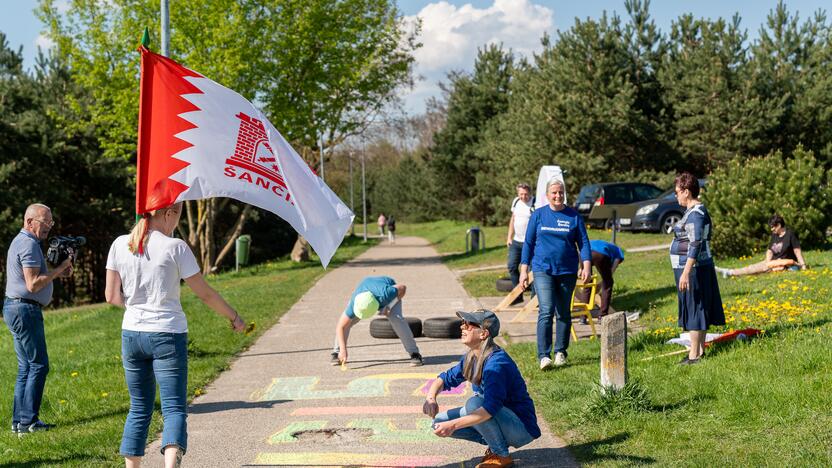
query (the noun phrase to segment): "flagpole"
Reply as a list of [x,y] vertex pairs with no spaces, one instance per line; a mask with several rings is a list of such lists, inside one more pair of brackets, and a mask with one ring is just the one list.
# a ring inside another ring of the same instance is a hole
[[325,183],[324,166],[323,142],[323,135],[319,135],[319,142],[320,164],[320,168],[321,178]]
[[161,53],[166,57],[170,56],[169,44],[170,40],[169,11],[169,0],[161,0]]
[[[354,206],[354,197],[353,174],[353,170],[352,161],[353,153],[351,149],[348,153],[349,168],[350,186],[349,184],[350,190],[350,208],[353,214],[355,209]],[[354,221],[351,225],[351,236],[354,236]]]

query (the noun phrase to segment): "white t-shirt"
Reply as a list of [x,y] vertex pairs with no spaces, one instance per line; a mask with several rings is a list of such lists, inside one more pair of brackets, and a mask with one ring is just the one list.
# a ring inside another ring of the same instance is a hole
[[511,211],[514,217],[514,235],[513,240],[519,242],[524,242],[528,223],[530,219],[531,215],[534,210],[531,198],[527,204],[523,202],[518,197],[513,200]]
[[126,309],[123,318],[122,326],[123,330],[150,332],[185,333],[188,331],[187,320],[180,302],[180,279],[186,279],[201,272],[194,254],[182,239],[168,237],[157,231],[149,231],[147,246],[143,256],[131,253],[128,248],[129,235],[119,236],[110,247],[106,269],[118,272],[121,278]]

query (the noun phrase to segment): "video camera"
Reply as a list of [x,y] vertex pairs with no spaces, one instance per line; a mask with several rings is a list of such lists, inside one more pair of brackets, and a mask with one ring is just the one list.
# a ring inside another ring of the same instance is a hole
[[47,261],[51,264],[55,266],[59,265],[68,258],[72,258],[74,263],[77,255],[78,248],[86,244],[86,238],[82,236],[55,236],[49,239],[49,246],[47,252]]

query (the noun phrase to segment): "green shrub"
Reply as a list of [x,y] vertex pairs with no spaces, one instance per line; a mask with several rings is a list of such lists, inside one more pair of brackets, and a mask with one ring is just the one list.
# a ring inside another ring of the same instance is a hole
[[713,242],[715,253],[719,256],[739,256],[766,250],[771,235],[767,222],[773,214],[780,214],[805,247],[820,246],[824,241],[827,227],[832,223],[832,196],[827,173],[811,152],[798,147],[790,158],[785,158],[779,151],[765,157],[755,158],[737,158],[710,174],[707,189],[704,193],[705,201],[714,223]]

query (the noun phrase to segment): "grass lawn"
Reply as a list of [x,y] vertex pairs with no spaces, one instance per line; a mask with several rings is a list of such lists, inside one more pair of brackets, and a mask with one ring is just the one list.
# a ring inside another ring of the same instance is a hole
[[[0,369],[0,414],[5,422],[0,430],[0,466],[123,466],[123,460],[118,453],[123,426],[129,407],[129,398],[124,380],[120,354],[121,310],[107,305],[96,305],[49,311],[45,314],[45,326],[51,365],[40,415],[44,420],[58,425],[56,429],[19,439],[10,432],[12,396],[17,367],[10,333],[5,326],[0,327],[0,355],[4,357]],[[314,255],[312,263],[296,264],[288,260],[270,263],[212,277],[209,281],[248,322],[255,322],[256,328],[248,335],[233,334],[226,320],[208,309],[184,285],[181,299],[189,321],[189,396],[195,396],[224,369],[235,355],[253,343],[258,336],[276,322],[325,272]],[[364,244],[357,238],[347,238],[329,265],[333,268],[364,251],[375,242]],[[150,432],[155,435],[161,428],[161,416],[156,411]]]
[[[568,367],[546,372],[538,371],[534,343],[515,344],[509,347],[528,382],[538,411],[554,431],[566,439],[579,462],[591,466],[627,466],[649,464],[660,466],[832,466],[832,322],[832,255],[827,251],[803,252],[812,269],[804,272],[771,274],[752,277],[720,279],[720,288],[726,310],[727,326],[710,332],[753,327],[764,330],[763,336],[749,341],[729,343],[707,350],[705,360],[697,366],[678,367],[681,356],[662,357],[646,361],[642,359],[683,348],[662,343],[681,332],[676,325],[676,292],[666,252],[630,254],[616,275],[614,306],[619,310],[642,310],[640,322],[649,328],[629,341],[629,375],[635,391],[618,406],[601,397],[598,391],[600,349],[598,340],[583,340],[571,343]],[[737,266],[752,260],[723,262],[727,266]]]

